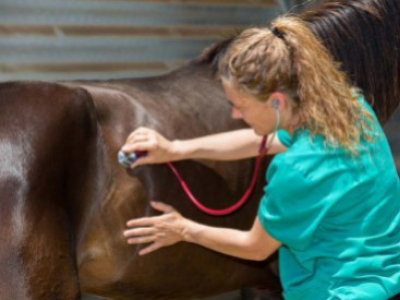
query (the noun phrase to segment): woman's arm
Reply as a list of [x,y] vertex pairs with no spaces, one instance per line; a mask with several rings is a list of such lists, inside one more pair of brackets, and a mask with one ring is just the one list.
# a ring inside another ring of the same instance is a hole
[[[252,129],[244,129],[217,134],[197,138],[188,140],[181,140],[169,141],[156,131],[146,128],[139,128],[130,134],[125,144],[122,149],[125,153],[140,151],[147,151],[148,155],[140,158],[131,167],[133,168],[140,165],[147,164],[162,163],[172,161],[187,159],[233,160],[242,159],[257,156],[262,138],[261,136],[256,135]],[[276,135],[274,134],[269,136],[267,143],[269,147],[267,154],[275,154],[285,151],[286,147],[282,145]]]
[[128,227],[135,227],[125,231],[124,235],[128,240],[128,244],[135,244],[152,243],[138,253],[141,255],[147,254],[160,248],[174,244],[180,241],[184,241],[194,243],[221,253],[249,260],[264,260],[277,250],[281,244],[269,235],[264,229],[257,218],[249,231],[244,231],[233,229],[212,227],[200,224],[182,217],[174,208],[165,204],[157,202],[150,203],[156,209],[165,213],[161,216],[141,218],[132,220],[127,223]]
[[[194,158],[216,160],[237,160],[256,156],[259,154],[259,150],[261,143],[263,137],[255,134],[254,130],[250,129],[241,129],[238,130],[211,135],[194,139],[181,141],[174,141],[179,157],[186,159],[190,159]],[[276,135],[273,134],[268,136],[267,144],[269,147],[267,154],[276,154],[284,151],[287,149],[280,142]]]

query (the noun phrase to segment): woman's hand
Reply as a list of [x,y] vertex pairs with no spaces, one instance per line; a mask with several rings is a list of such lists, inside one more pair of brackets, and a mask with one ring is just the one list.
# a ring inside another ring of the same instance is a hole
[[135,244],[152,243],[140,251],[138,255],[143,255],[149,253],[166,246],[172,245],[180,241],[194,243],[218,252],[244,259],[257,260],[264,260],[271,254],[278,249],[281,244],[267,233],[257,217],[250,231],[245,231],[234,229],[217,227],[213,227],[197,223],[183,217],[172,207],[163,203],[157,202],[151,202],[151,206],[155,209],[164,212],[162,216],[148,217],[128,221],[127,226],[133,228],[124,231],[124,235],[127,239],[128,244]]
[[174,160],[176,154],[175,147],[175,143],[168,140],[157,132],[151,129],[143,127],[140,127],[129,135],[125,143],[121,149],[123,152],[128,153],[142,151],[147,152],[147,155],[141,157],[137,159],[135,163],[131,165],[131,169],[132,169],[140,165],[148,164],[152,164],[163,163]]
[[128,244],[138,244],[151,243],[150,245],[140,251],[139,255],[147,254],[163,247],[172,245],[180,241],[184,240],[185,225],[187,220],[180,215],[173,207],[160,202],[151,201],[151,206],[155,209],[165,213],[160,216],[140,218],[141,219],[134,219],[127,222],[127,226],[132,228],[124,231],[124,235],[127,239]]

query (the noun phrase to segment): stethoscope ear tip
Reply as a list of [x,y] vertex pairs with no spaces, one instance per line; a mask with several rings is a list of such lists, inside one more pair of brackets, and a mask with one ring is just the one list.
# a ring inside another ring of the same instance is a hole
[[279,100],[275,99],[272,100],[272,105],[274,109],[278,109],[279,107]]

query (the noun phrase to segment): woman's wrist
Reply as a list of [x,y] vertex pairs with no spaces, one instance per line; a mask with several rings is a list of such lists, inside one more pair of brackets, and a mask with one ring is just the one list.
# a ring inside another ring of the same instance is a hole
[[171,142],[171,147],[172,161],[184,160],[185,159],[190,159],[192,151],[189,146],[191,145],[186,141],[179,140],[175,140]]
[[196,243],[195,237],[196,227],[201,224],[195,223],[195,222],[185,218],[183,218],[181,234],[182,234],[183,239],[185,242]]

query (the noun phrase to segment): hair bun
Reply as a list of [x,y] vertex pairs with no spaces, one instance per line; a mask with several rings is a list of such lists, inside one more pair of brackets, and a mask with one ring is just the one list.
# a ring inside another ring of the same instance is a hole
[[279,30],[279,29],[274,26],[274,27],[271,28],[271,32],[277,37],[283,40],[284,40],[285,36],[285,34]]

